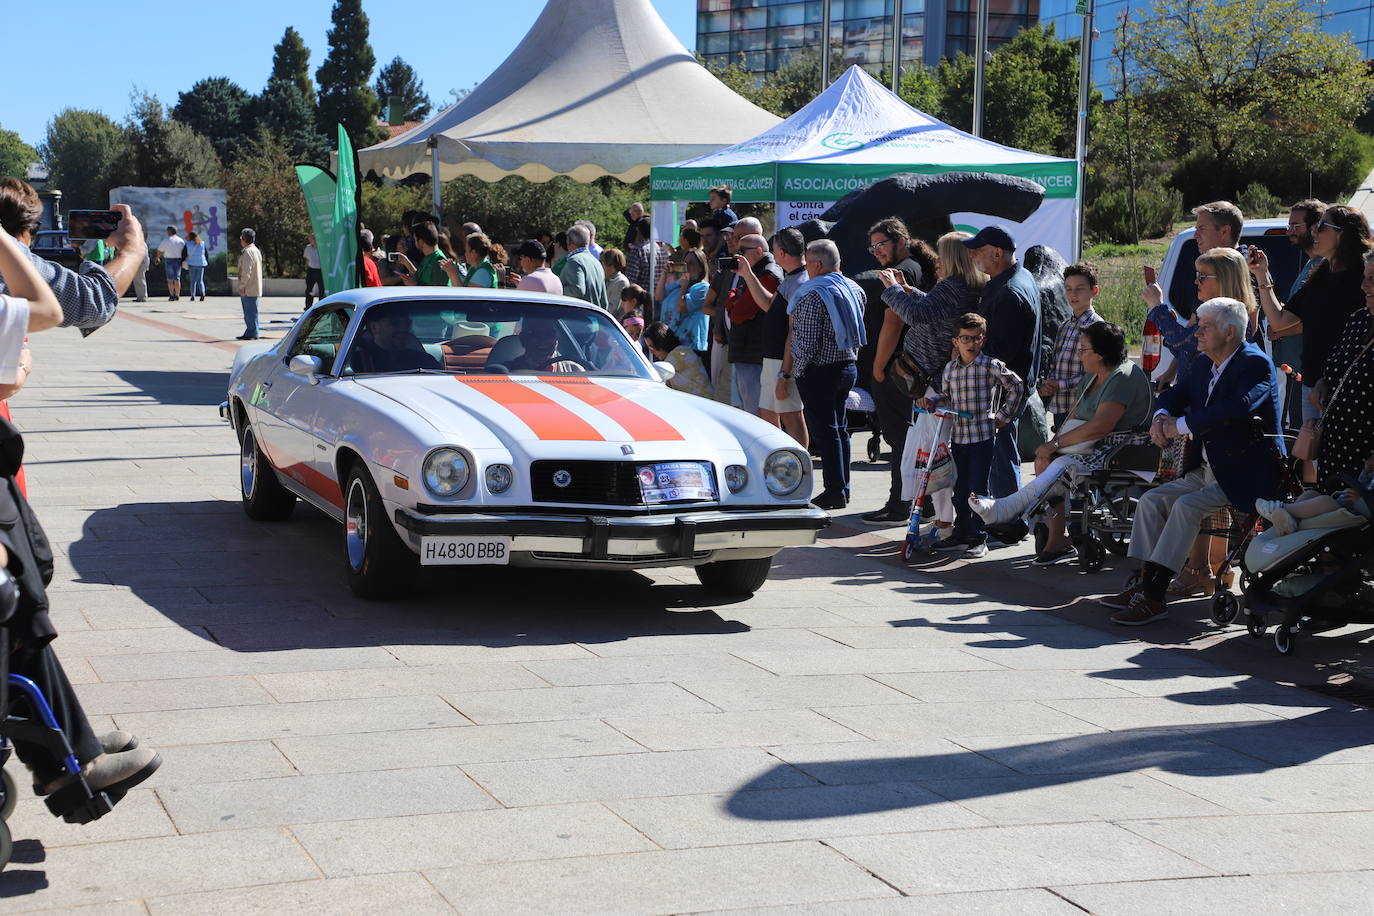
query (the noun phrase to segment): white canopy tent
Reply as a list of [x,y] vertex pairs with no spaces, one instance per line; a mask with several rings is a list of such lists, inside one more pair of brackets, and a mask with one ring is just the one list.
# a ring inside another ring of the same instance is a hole
[[395,179],[431,169],[440,182],[468,174],[493,182],[511,174],[542,182],[561,174],[583,182],[607,175],[629,182],[645,177],[652,165],[706,153],[751,136],[778,123],[778,118],[740,97],[705,70],[677,40],[647,0],[551,0],[511,56],[465,98],[418,127],[358,152],[361,168]]
[[968,211],[950,214],[953,224],[975,230],[995,222],[1006,225],[1022,250],[1036,244],[1045,244],[1067,255],[1072,252],[1078,200],[1076,162],[1016,149],[974,137],[911,107],[855,65],[805,107],[759,135],[718,151],[651,169],[651,191],[659,232],[670,233],[678,215],[671,203],[705,200],[709,187],[725,184],[732,186],[734,201],[777,203],[776,222],[778,229],[817,217],[843,196],[896,173],[984,172],[1028,178],[1046,189],[1044,202],[1022,224],[976,212],[973,201]]

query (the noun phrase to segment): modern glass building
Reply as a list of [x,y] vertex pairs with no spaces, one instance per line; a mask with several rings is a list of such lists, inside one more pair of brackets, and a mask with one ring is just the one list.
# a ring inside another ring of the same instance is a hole
[[[774,71],[794,51],[819,47],[822,22],[821,0],[698,0],[697,51],[708,63],[726,65],[739,62],[742,53],[745,68],[762,75]],[[934,65],[943,57],[962,51],[972,53],[975,43],[976,4],[966,0],[902,0],[902,60]],[[831,46],[844,49],[845,65],[858,64],[876,76],[891,61],[894,0],[831,0]],[[1021,29],[1038,21],[1042,0],[992,0],[989,9],[989,47],[994,48],[1013,37]]]
[[[1117,25],[1123,13],[1134,10],[1145,10],[1150,4],[1149,0],[1097,0],[1094,12],[1094,22],[1099,34],[1093,45],[1092,77],[1095,86],[1108,98],[1114,97],[1112,58]],[[1374,0],[1306,0],[1306,4],[1316,9],[1326,30],[1330,33],[1347,33],[1367,59],[1374,59]],[[1053,22],[1060,37],[1078,37],[1081,33],[1083,17],[1076,12],[1076,0],[1039,0],[1039,21],[1047,25]]]

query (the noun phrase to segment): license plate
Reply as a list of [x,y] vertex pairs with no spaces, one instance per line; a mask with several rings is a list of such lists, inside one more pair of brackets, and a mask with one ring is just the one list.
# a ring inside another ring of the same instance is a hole
[[512,538],[507,536],[458,537],[438,536],[422,536],[420,548],[421,565],[509,565]]
[[637,470],[641,488],[641,494],[646,506],[682,500],[714,500],[718,497],[711,465],[701,462],[665,462],[638,466]]

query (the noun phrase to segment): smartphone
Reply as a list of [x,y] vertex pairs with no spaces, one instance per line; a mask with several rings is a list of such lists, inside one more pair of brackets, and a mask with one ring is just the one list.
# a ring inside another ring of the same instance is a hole
[[1154,285],[1157,281],[1157,273],[1154,267],[1147,265],[1143,267],[1144,281],[1146,285]]
[[387,262],[397,262],[399,258],[399,252],[387,252]]
[[721,271],[734,272],[738,269],[738,264],[734,255],[724,255],[719,257],[717,264],[717,269]]
[[109,210],[72,210],[68,212],[67,231],[70,239],[79,240],[105,239],[117,229],[122,217],[122,212]]

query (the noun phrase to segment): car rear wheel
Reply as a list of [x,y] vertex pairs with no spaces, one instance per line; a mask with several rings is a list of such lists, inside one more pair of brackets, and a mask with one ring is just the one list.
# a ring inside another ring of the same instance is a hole
[[240,439],[241,448],[240,461],[241,494],[244,511],[252,519],[262,521],[280,521],[290,517],[294,508],[297,497],[282,486],[258,444],[253,427],[245,422]]
[[725,594],[750,596],[755,593],[767,579],[771,568],[772,556],[763,558],[717,561],[696,567],[696,574],[701,584],[708,589]]
[[358,596],[371,599],[382,599],[404,594],[413,582],[418,566],[417,559],[400,539],[386,514],[382,500],[370,476],[364,468],[355,465],[349,470],[345,488],[344,558],[349,588]]

